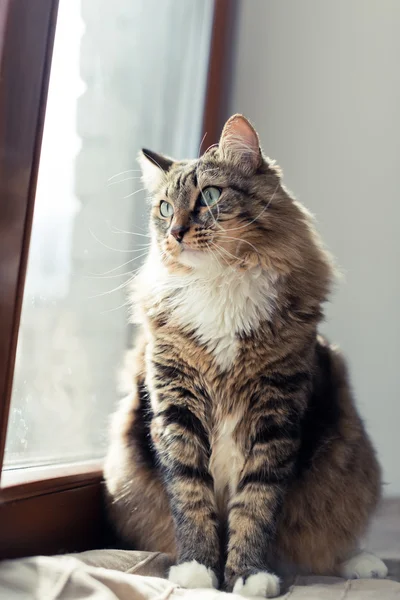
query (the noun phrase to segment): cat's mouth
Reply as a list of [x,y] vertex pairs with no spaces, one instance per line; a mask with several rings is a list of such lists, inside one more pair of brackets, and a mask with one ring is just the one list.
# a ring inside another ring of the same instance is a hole
[[174,261],[184,266],[192,268],[203,268],[207,266],[212,258],[212,254],[206,240],[197,241],[189,238],[180,241],[172,240],[170,236],[165,242],[164,251]]
[[191,252],[191,253],[195,252],[199,253],[203,253],[203,250],[200,249],[192,246],[189,243],[183,242],[180,245],[181,253],[184,252]]
[[182,265],[194,268],[204,266],[209,259],[208,252],[205,252],[204,249],[194,246],[193,246],[186,242],[182,242],[180,245],[180,251],[177,259]]

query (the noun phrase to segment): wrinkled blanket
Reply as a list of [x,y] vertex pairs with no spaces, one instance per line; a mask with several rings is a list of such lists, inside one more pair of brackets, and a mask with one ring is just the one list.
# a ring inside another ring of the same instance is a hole
[[[49,557],[39,556],[16,560],[0,562],[0,600],[158,600],[213,600],[238,599],[242,597],[213,590],[185,590],[164,579],[170,564],[169,557],[160,553],[151,553],[116,550],[94,550],[79,554]],[[400,600],[400,583],[394,579],[400,579],[400,561],[396,559],[387,561],[389,568],[389,580],[360,580],[346,581],[340,578],[307,576],[298,577],[284,589],[282,598],[293,600]]]

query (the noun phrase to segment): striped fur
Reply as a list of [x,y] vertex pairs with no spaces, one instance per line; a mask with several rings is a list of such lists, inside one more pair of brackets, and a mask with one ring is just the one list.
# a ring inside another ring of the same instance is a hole
[[[380,470],[373,449],[354,405],[343,358],[318,335],[317,330],[334,273],[331,259],[321,245],[308,212],[290,196],[281,183],[279,169],[261,153],[256,132],[242,116],[235,116],[226,124],[220,143],[196,161],[175,162],[145,151],[142,160],[146,180],[152,195],[151,228],[153,242],[151,252],[133,287],[134,318],[143,331],[126,366],[132,375],[133,389],[114,418],[111,443],[105,471],[110,500],[110,514],[122,539],[140,549],[171,552],[178,562],[170,577],[191,587],[217,581],[227,589],[250,595],[256,592],[271,597],[279,593],[279,581],[272,572],[283,564],[320,573],[334,573],[355,549],[380,496]],[[218,203],[212,207],[202,206],[198,199],[206,186],[214,186],[222,191]],[[171,202],[175,214],[167,219],[160,216],[160,201]],[[174,226],[185,232],[180,243],[170,233]]]

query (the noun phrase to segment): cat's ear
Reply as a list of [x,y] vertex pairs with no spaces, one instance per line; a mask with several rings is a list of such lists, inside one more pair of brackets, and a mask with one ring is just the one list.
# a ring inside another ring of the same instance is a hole
[[258,135],[248,120],[240,114],[236,114],[227,121],[223,129],[219,143],[219,147],[222,157],[249,172],[254,171],[262,164],[262,158]]
[[143,148],[139,155],[138,159],[142,172],[143,183],[150,192],[155,192],[165,178],[174,161],[171,159],[162,155]]

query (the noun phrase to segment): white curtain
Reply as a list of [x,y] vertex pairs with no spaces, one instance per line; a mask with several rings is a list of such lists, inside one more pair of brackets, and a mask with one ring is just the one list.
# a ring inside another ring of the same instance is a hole
[[24,299],[5,461],[6,468],[97,457],[105,453],[107,419],[117,400],[117,373],[129,340],[125,284],[143,259],[148,243],[145,195],[141,188],[136,157],[140,147],[148,147],[180,158],[197,156],[200,139],[213,10],[213,0],[60,0],[28,269]]

